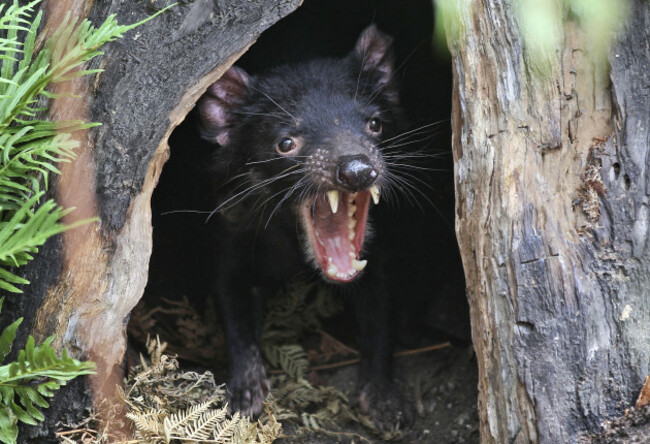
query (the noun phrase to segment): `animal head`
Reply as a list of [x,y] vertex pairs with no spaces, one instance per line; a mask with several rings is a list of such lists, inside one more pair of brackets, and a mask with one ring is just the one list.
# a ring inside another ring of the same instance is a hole
[[220,145],[217,161],[225,175],[232,179],[230,193],[220,208],[227,208],[245,201],[255,207],[269,206],[271,215],[282,208],[291,208],[302,222],[307,254],[329,280],[347,282],[357,277],[367,264],[361,258],[371,201],[377,205],[388,176],[380,144],[396,132],[398,94],[393,78],[392,40],[372,25],[362,32],[352,52],[343,59],[315,60],[304,63],[277,67],[265,75],[249,76],[242,68],[232,67],[210,87],[198,104],[204,138]]

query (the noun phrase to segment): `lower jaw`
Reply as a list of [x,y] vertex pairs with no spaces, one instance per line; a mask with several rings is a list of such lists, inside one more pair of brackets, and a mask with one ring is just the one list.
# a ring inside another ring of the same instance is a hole
[[[326,280],[335,283],[344,283],[353,281],[359,277],[366,265],[367,261],[358,259],[364,239],[370,196],[369,191],[362,191],[357,193],[341,193],[342,201],[336,213],[330,212],[326,213],[324,207],[325,197],[320,195],[310,202],[303,205],[301,209],[301,217],[304,229],[307,234],[307,240],[312,258]],[[318,223],[314,222],[314,218],[318,219]],[[316,201],[323,198],[323,202]]]

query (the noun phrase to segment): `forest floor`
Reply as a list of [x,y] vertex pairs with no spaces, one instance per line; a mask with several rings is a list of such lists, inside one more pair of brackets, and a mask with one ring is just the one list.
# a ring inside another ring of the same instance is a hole
[[[477,376],[476,361],[471,347],[452,346],[447,348],[417,355],[400,357],[396,359],[395,371],[397,378],[405,388],[409,399],[416,413],[414,421],[411,426],[402,431],[402,439],[394,439],[395,442],[414,443],[479,443],[477,404]],[[306,433],[281,439],[276,442],[286,444],[308,443],[312,444],[378,442],[379,440],[360,425],[354,423],[342,424],[338,433]],[[351,365],[323,375],[325,383],[340,389],[352,399],[356,384],[356,367]],[[284,429],[285,435],[291,435],[295,428],[288,424]]]
[[[477,402],[477,362],[471,345],[458,340],[450,342],[443,336],[438,338],[434,336],[425,345],[433,346],[401,351],[395,358],[394,369],[396,380],[416,414],[411,425],[391,435],[391,442],[448,444],[480,442]],[[345,331],[333,331],[335,335],[341,334],[343,343],[323,331],[331,331],[332,326],[325,323],[320,331],[299,339],[299,344],[309,358],[309,368],[305,377],[312,390],[307,395],[313,397],[307,407],[292,409],[281,402],[279,393],[291,392],[291,376],[278,369],[269,369],[274,385],[271,393],[277,396],[274,413],[282,424],[282,432],[276,443],[287,444],[373,443],[384,441],[376,432],[365,426],[354,406],[357,387],[357,364],[343,353],[353,350],[354,341],[345,335]],[[226,383],[227,372],[223,338],[212,310],[197,311],[183,302],[175,302],[172,307],[148,309],[144,306],[135,311],[130,330],[131,340],[144,341],[147,335],[159,335],[161,340],[170,342],[166,353],[179,356],[182,371],[213,371],[216,386]],[[582,437],[578,444],[650,444],[650,403],[641,407],[628,409],[624,416],[604,422],[601,433]],[[284,320],[299,328],[295,320],[298,314],[311,318],[317,310],[324,310],[322,301],[311,305],[289,296],[290,303],[272,310],[282,315],[271,324],[278,326]],[[304,413],[318,421],[331,414],[332,421],[325,425],[310,427],[305,425]],[[318,362],[325,355],[329,356],[325,366]],[[294,307],[303,307],[302,313],[293,313]],[[335,413],[331,412],[332,400],[336,404]],[[650,381],[647,390],[650,398]]]
[[[477,404],[477,362],[471,345],[461,341],[446,342],[450,338],[443,336],[428,338],[421,348],[400,351],[394,360],[394,373],[399,386],[415,413],[411,425],[390,435],[393,442],[418,443],[479,443]],[[294,419],[282,420],[282,437],[275,442],[284,444],[301,443],[315,444],[380,442],[382,437],[360,422],[354,403],[356,397],[358,364],[346,364],[356,356],[340,356],[347,350],[356,353],[348,344],[354,345],[354,340],[344,336],[342,343],[322,332],[299,338],[299,343],[309,357],[310,365],[306,378],[316,390],[311,396],[317,399],[302,411],[294,408]],[[223,344],[223,336],[211,310],[200,311],[201,315],[185,302],[174,303],[172,307],[140,308],[135,310],[130,329],[131,341],[142,342],[149,334],[169,343],[166,353],[178,356],[182,371],[213,371],[216,385],[225,383],[227,378],[226,362]],[[306,426],[299,416],[305,411],[320,420],[330,407],[328,398],[319,403],[317,398],[325,392],[317,392],[319,387],[330,387],[342,395],[336,400],[348,398],[340,408],[354,413],[331,415],[336,419],[317,431]],[[318,369],[319,362],[313,362],[312,356],[325,354],[332,356],[326,363],[331,369]],[[292,390],[281,387],[287,383],[281,379],[274,379],[272,393]],[[297,314],[285,311],[283,319],[293,322]],[[271,369],[271,375],[277,377],[283,371]],[[302,302],[293,301],[289,307],[303,306]],[[301,316],[310,318],[308,307]],[[283,412],[272,412],[281,419]],[[322,310],[322,303],[313,305]],[[222,363],[216,366],[207,363]],[[281,324],[280,319],[272,323]],[[333,327],[326,324],[325,329]]]
[[638,408],[631,408],[622,416],[604,423],[602,432],[598,434],[584,437],[579,444],[646,444],[650,443],[650,403],[644,407]]

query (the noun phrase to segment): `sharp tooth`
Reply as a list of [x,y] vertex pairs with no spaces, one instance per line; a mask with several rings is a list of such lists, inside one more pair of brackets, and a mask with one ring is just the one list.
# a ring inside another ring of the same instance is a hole
[[353,216],[356,211],[357,208],[356,205],[350,203],[348,206],[348,216],[351,217]]
[[339,192],[336,190],[331,190],[326,193],[330,206],[332,213],[336,213],[338,208],[339,202]]
[[376,205],[378,204],[380,199],[380,195],[379,188],[375,185],[370,188],[369,191],[372,197],[374,204]]
[[355,259],[356,258],[356,254],[353,252],[351,251],[348,253],[351,258],[351,259]]
[[328,268],[327,270],[327,274],[333,277],[334,277],[337,275],[338,271],[338,269],[336,265],[332,263],[331,263]]
[[367,264],[367,260],[360,260],[353,259],[351,262],[352,267],[357,271],[361,271],[365,268]]

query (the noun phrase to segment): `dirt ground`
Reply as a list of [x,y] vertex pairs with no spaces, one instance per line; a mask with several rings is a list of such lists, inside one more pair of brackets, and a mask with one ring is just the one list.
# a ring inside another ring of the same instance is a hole
[[[399,357],[396,361],[396,376],[406,387],[407,393],[417,412],[414,423],[407,429],[403,431],[403,438],[394,441],[408,443],[479,443],[477,404],[477,375],[476,362],[471,346],[452,346],[448,348],[411,356]],[[332,434],[312,434],[283,438],[276,442],[285,444],[309,443],[314,444],[377,442],[379,441],[359,425],[351,424],[340,430],[338,435]],[[356,367],[350,366],[324,375],[327,384],[334,386],[352,397],[356,383]],[[293,429],[290,424],[283,427],[286,435],[291,435]]]
[[[416,413],[412,424],[401,432],[401,438],[392,441],[410,443],[479,443],[477,404],[477,365],[472,346],[468,342],[452,339],[452,343],[447,342],[448,336],[428,336],[415,353],[395,357],[394,372],[397,382]],[[165,309],[158,308],[144,312],[155,313],[152,319],[149,315],[135,316],[140,321],[131,324],[131,332],[136,341],[145,339],[148,334],[159,335],[163,341],[169,341],[169,353],[180,356],[182,368],[201,372],[209,369],[214,372],[216,384],[224,383],[227,378],[226,361],[223,348],[223,338],[216,322],[206,322],[190,307],[184,304]],[[380,438],[359,423],[351,421],[327,427],[328,431],[315,433],[290,421],[283,421],[283,438],[276,441],[282,443],[344,443],[379,442]],[[343,392],[352,404],[356,395],[358,365],[352,364],[310,373],[309,378],[314,384],[333,387]],[[313,336],[300,342],[305,349],[313,351],[319,347],[318,340]],[[427,346],[441,345],[440,349],[425,351]],[[207,362],[218,362],[224,365],[210,366]],[[209,309],[206,317],[215,320]],[[210,352],[209,356],[200,355],[199,351]],[[349,358],[342,357],[332,361],[344,361]]]
[[580,441],[580,444],[645,444],[650,443],[650,404],[640,408],[631,408],[624,416],[605,422],[602,432],[596,435],[585,437]]
[[[480,443],[477,404],[477,362],[471,345],[467,341],[453,340],[451,345],[436,350],[424,351],[420,347],[417,353],[395,357],[394,367],[396,379],[417,413],[413,423],[401,432],[401,437],[391,441],[407,443]],[[215,372],[216,385],[227,381],[227,371],[225,366],[210,367],[206,361],[226,363],[223,351],[223,339],[216,322],[198,322],[197,312],[178,304],[172,309],[156,309],[158,314],[164,313],[168,316],[180,316],[178,321],[141,322],[134,325],[146,328],[147,333],[160,334],[163,340],[170,340],[170,352],[186,359],[184,367],[197,371],[211,370]],[[581,444],[650,444],[650,405],[637,408],[631,408],[621,417],[605,422],[599,434],[583,436],[577,442]],[[282,436],[276,442],[286,444],[372,443],[382,441],[368,429],[359,423],[350,421],[329,427],[323,432],[314,432],[291,421],[282,421]],[[314,384],[334,387],[344,393],[350,401],[354,400],[357,383],[357,364],[351,364],[328,370],[319,370],[308,377]],[[305,350],[314,352],[319,346],[314,337],[300,341]],[[443,344],[449,337],[441,339],[429,335],[422,345]],[[135,328],[131,330],[135,337],[144,338],[144,332]],[[193,352],[199,351],[210,352],[210,356],[202,356]],[[354,346],[354,342],[347,339],[343,342]],[[209,310],[204,315],[214,319]],[[346,332],[333,330],[336,334]],[[348,359],[344,357],[336,360],[341,361]]]

